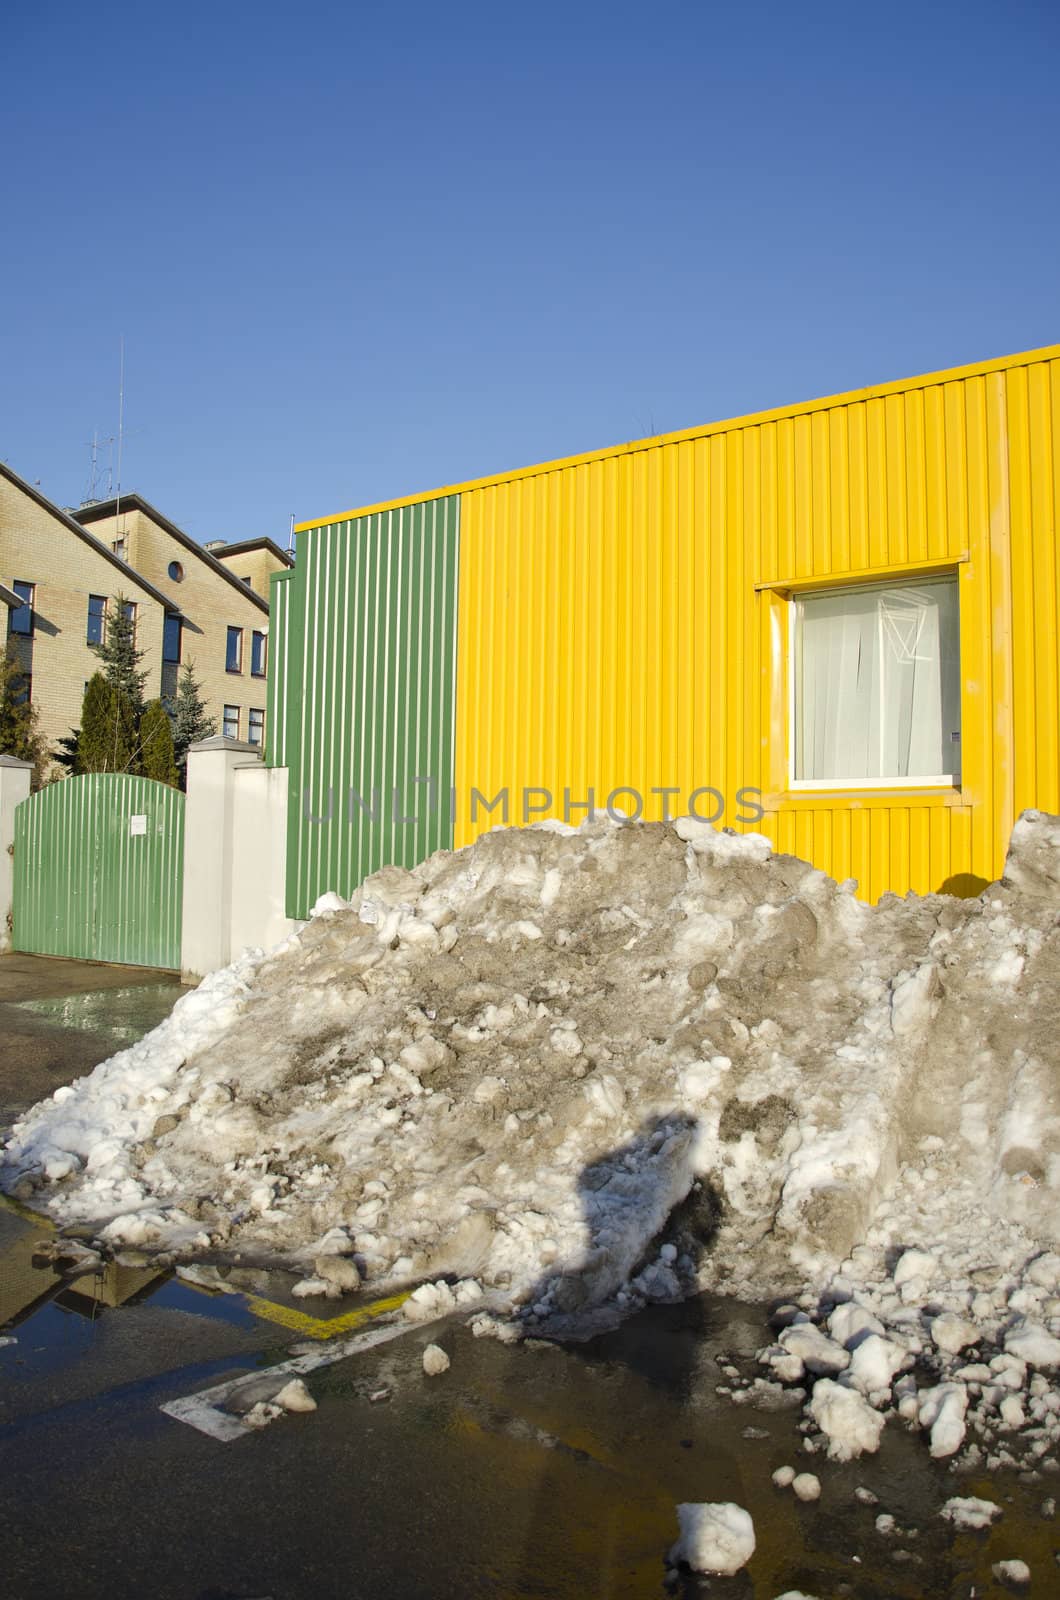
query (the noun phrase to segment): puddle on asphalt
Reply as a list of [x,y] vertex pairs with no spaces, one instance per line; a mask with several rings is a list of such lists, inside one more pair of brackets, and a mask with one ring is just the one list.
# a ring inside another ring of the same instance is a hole
[[88,1033],[109,1039],[117,1050],[135,1043],[167,1017],[177,1001],[186,991],[176,979],[58,996],[9,1002],[12,1009],[37,1018],[47,1025]]
[[[475,1530],[489,1525],[489,1561],[497,1599],[709,1595],[715,1600],[770,1600],[788,1591],[854,1600],[963,1600],[1004,1592],[992,1575],[993,1563],[1019,1557],[1033,1569],[1032,1595],[1060,1594],[1060,1525],[1041,1512],[1060,1480],[1054,1473],[1023,1482],[1017,1473],[956,1475],[930,1458],[923,1440],[892,1419],[877,1454],[844,1466],[805,1449],[797,1404],[764,1410],[717,1393],[718,1386],[757,1374],[754,1351],[769,1340],[764,1308],[711,1297],[655,1308],[582,1345],[509,1347],[473,1337],[465,1325],[418,1328],[381,1350],[311,1373],[308,1382],[321,1409],[302,1425],[306,1449],[333,1429],[358,1439],[400,1479],[410,1459],[445,1487],[452,1518],[435,1534],[455,1551],[466,1545],[470,1564],[486,1559]],[[32,1256],[44,1233],[21,1209],[0,1212],[10,1237],[0,1252],[0,1336],[13,1333],[19,1342],[0,1348],[0,1371],[43,1386],[68,1362],[93,1360],[93,1341],[105,1320],[132,1317],[143,1305],[262,1330],[266,1361],[282,1360],[298,1331],[262,1320],[261,1305],[302,1316],[290,1303],[290,1275],[247,1269],[242,1293],[216,1293],[149,1266],[116,1264],[70,1282]],[[733,1500],[752,1513],[758,1545],[749,1572],[722,1580],[666,1571],[663,1557],[676,1536],[676,1504],[685,1501]],[[938,1515],[945,1500],[957,1494],[982,1496],[1003,1506],[1001,1521],[983,1533],[957,1533]],[[806,1505],[770,1482],[774,1468],[787,1464],[820,1477],[821,1500]],[[443,1379],[424,1379],[421,1348],[432,1337],[444,1344],[454,1363]],[[354,1300],[317,1306],[322,1319],[349,1313]],[[266,1446],[249,1439],[232,1447],[264,1462]],[[879,1515],[895,1518],[893,1532],[876,1528]],[[180,1355],[177,1324],[167,1357]],[[857,1499],[856,1489],[869,1490],[877,1503]],[[388,1403],[371,1404],[382,1387]]]

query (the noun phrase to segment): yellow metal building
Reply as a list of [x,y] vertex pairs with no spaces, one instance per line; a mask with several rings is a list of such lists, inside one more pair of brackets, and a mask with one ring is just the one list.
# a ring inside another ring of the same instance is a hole
[[[292,767],[292,838],[302,886],[288,898],[292,911],[315,886],[346,888],[383,860],[409,861],[442,843],[465,844],[501,818],[480,802],[507,790],[514,822],[529,790],[532,816],[581,818],[586,797],[652,818],[696,807],[725,825],[754,828],[838,878],[854,877],[869,901],[889,890],[974,892],[1000,873],[1012,820],[1025,806],[1060,811],[1060,560],[1056,538],[1060,493],[1053,419],[1060,411],[1060,345],[598,451],[300,525],[299,571],[289,592],[293,667],[285,699],[308,709],[279,716],[280,755]],[[437,679],[431,713],[442,730],[431,778],[453,792],[433,832],[374,834],[343,860],[300,820],[321,782],[403,784],[423,762],[390,706],[409,697],[400,672],[368,690],[367,658],[328,681],[343,623],[334,601],[336,564],[357,545],[371,564],[427,559],[424,530],[444,501],[456,606],[434,564],[436,602],[399,586],[394,636],[419,640],[414,659]],[[394,724],[368,763],[322,766],[323,731],[350,718]],[[761,819],[748,818],[747,790],[760,791]],[[312,659],[316,701],[305,695]]]

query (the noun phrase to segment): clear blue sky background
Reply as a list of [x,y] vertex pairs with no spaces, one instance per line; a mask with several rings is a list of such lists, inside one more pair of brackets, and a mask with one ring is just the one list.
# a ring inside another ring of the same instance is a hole
[[0,261],[0,456],[62,504],[79,503],[89,484],[89,438],[117,428],[119,335],[126,343],[126,436],[122,477],[198,538],[284,537],[291,512],[299,519],[644,435],[1052,342],[1059,337],[1060,9],[1053,0],[913,5],[675,4],[287,4],[73,5],[16,5],[5,17],[3,127],[6,242]]

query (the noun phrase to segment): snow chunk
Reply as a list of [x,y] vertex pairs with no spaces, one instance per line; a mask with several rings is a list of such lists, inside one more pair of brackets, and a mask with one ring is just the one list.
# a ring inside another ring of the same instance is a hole
[[694,1571],[722,1575],[733,1575],[745,1565],[755,1550],[755,1536],[752,1518],[747,1511],[733,1503],[681,1503],[677,1508],[680,1536],[670,1553],[671,1562],[686,1562]]
[[817,1501],[821,1495],[821,1487],[819,1479],[813,1474],[804,1472],[796,1475],[792,1483],[793,1491],[799,1500],[807,1503]]
[[1031,1581],[1031,1571],[1028,1565],[1019,1558],[998,1561],[992,1565],[992,1572],[997,1579],[1008,1586],[1019,1589],[1029,1586]]
[[993,1502],[975,1497],[951,1497],[938,1514],[960,1530],[979,1530],[990,1526],[992,1522],[1002,1514],[1001,1507]]
[[920,1392],[918,1399],[918,1419],[921,1427],[930,1430],[930,1454],[937,1459],[954,1455],[965,1438],[965,1418],[968,1402],[967,1390],[963,1384],[956,1382],[946,1382]]
[[405,1318],[414,1322],[434,1320],[451,1313],[457,1307],[457,1299],[449,1285],[443,1279],[437,1282],[425,1284],[416,1289],[403,1304],[402,1311]]
[[422,1363],[425,1374],[429,1376],[436,1376],[449,1370],[451,1364],[450,1357],[438,1344],[431,1343],[426,1346],[423,1353]]
[[1060,1340],[1052,1336],[1040,1325],[1026,1324],[1005,1335],[1005,1351],[1027,1364],[1047,1369],[1060,1366]]
[[822,1379],[815,1385],[809,1411],[828,1438],[828,1454],[831,1459],[848,1461],[868,1452],[877,1452],[885,1421],[855,1390],[842,1387],[831,1379]]
[[273,1397],[273,1404],[293,1413],[307,1413],[317,1409],[317,1403],[310,1393],[302,1379],[296,1377],[288,1381]]
[[851,1360],[850,1354],[843,1347],[827,1337],[813,1323],[792,1324],[780,1333],[778,1342],[788,1354],[799,1358],[808,1371],[823,1374],[835,1374],[847,1369]]
[[935,1316],[930,1325],[931,1337],[937,1348],[945,1353],[955,1355],[968,1346],[978,1342],[980,1335],[977,1325],[951,1311]]
[[847,1375],[851,1384],[863,1393],[872,1394],[889,1388],[894,1376],[910,1359],[908,1352],[900,1345],[878,1334],[870,1334],[854,1349]]

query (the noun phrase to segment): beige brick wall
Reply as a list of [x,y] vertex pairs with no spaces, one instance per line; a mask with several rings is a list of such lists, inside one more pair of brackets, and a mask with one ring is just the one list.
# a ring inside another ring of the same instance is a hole
[[269,597],[269,579],[273,572],[287,570],[286,564],[276,559],[265,547],[239,554],[229,555],[223,552],[216,552],[216,558],[240,579],[249,578],[251,588],[268,603]]
[[[120,592],[137,603],[137,643],[146,653],[141,665],[148,673],[146,692],[152,698],[160,691],[163,608],[149,593],[65,524],[0,475],[0,581],[22,580],[35,584],[33,640],[19,640],[23,656],[29,644],[32,668],[32,701],[38,708],[41,728],[51,748],[79,724],[85,683],[100,666],[86,639],[89,594],[105,595],[112,600]],[[0,620],[6,633],[6,607]]]
[[[219,734],[223,731],[223,707],[227,704],[239,707],[238,737],[248,738],[250,708],[266,709],[266,678],[251,674],[252,633],[268,631],[268,616],[243,589],[236,573],[231,583],[194,551],[188,549],[146,514],[136,509],[89,522],[92,533],[109,546],[120,536],[126,540],[126,560],[181,609],[185,617],[182,639],[182,663],[190,660]],[[236,626],[243,630],[242,671],[238,674],[226,672],[227,627]],[[171,562],[179,563],[184,576],[178,580],[168,576]]]

